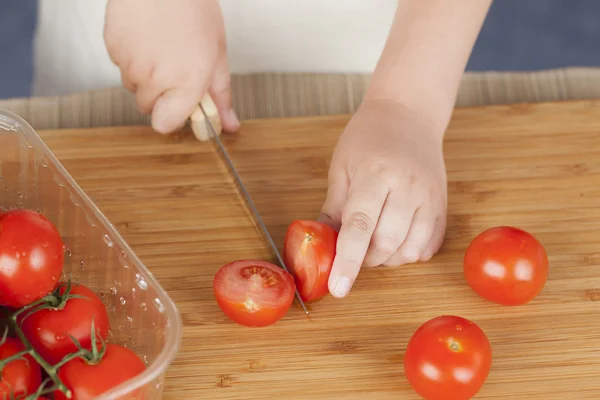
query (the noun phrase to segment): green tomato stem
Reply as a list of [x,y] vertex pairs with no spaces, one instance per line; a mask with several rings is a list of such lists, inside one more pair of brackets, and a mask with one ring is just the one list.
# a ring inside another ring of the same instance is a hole
[[60,390],[68,398],[72,398],[72,393],[60,379],[57,373],[58,369],[45,361],[33,347],[21,329],[17,321],[18,313],[17,312],[11,316],[9,320],[17,336],[26,348],[26,354],[30,355],[46,372],[54,384],[54,390]]
[[[36,400],[40,396],[60,391],[68,398],[72,398],[73,394],[58,376],[59,369],[76,358],[81,358],[90,365],[100,362],[106,350],[105,344],[101,337],[96,337],[95,327],[93,319],[91,326],[91,350],[84,349],[74,337],[70,336],[77,347],[77,351],[67,355],[55,365],[49,365],[34,348],[22,330],[18,321],[20,316],[25,313],[20,322],[36,312],[45,309],[62,310],[68,301],[73,298],[88,299],[87,297],[71,293],[72,286],[70,280],[61,284],[51,293],[39,300],[21,308],[8,317],[8,325],[0,339],[0,345],[4,344],[10,327],[24,346],[25,350],[0,361],[0,372],[8,364],[24,357],[28,355],[36,361],[47,374],[48,378],[39,386],[37,391],[23,398],[22,400]],[[97,338],[101,344],[98,350]],[[64,293],[59,293],[64,286]],[[53,385],[46,387],[51,381]]]

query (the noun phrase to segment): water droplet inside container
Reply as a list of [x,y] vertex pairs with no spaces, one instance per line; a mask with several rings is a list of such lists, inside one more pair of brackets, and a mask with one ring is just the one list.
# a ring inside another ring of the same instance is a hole
[[136,289],[134,288],[132,288],[131,292],[132,290],[132,298],[135,298]]
[[143,302],[140,304],[140,308],[144,311],[147,311],[147,306],[145,302]]
[[80,268],[83,272],[84,268],[84,260],[81,260],[80,263]]
[[133,318],[131,316],[127,316],[127,319],[129,323],[133,323]]
[[113,247],[114,245],[111,239],[108,235],[104,235],[104,238],[103,238],[105,242],[109,247]]
[[22,198],[23,197],[21,192],[19,191],[18,190],[17,194],[19,198]]
[[64,246],[63,244],[63,249],[69,257],[73,254],[72,253],[69,247],[65,244]]
[[165,308],[162,302],[159,298],[155,298],[153,301],[154,305],[157,309],[161,313],[165,311]]
[[127,256],[124,250],[121,250],[121,255],[123,258],[127,258]]
[[125,305],[126,303],[126,299],[124,297],[120,297],[120,299],[119,300],[121,305]]
[[147,282],[145,280],[141,275],[142,274],[137,273],[135,277],[138,287],[143,290],[147,290],[148,286]]
[[148,364],[148,360],[146,355],[144,355],[143,358],[143,362],[146,364]]
[[117,289],[115,287],[111,287],[110,290],[111,294],[116,295],[117,293]]
[[105,294],[104,291],[100,291],[100,293],[99,291],[100,297],[104,297]]

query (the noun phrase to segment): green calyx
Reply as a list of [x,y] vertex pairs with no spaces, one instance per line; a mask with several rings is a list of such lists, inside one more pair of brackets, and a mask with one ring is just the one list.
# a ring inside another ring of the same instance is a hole
[[33,347],[21,328],[23,321],[34,313],[44,309],[63,310],[69,300],[77,298],[82,299],[87,299],[87,297],[71,293],[72,289],[72,284],[70,280],[58,285],[52,293],[33,303],[18,310],[12,314],[7,316],[8,325],[4,327],[4,331],[0,339],[0,346],[5,344],[11,330],[24,346],[24,350],[0,361],[0,373],[11,363],[18,360],[30,361],[25,356],[30,357],[38,363],[48,376],[41,384],[35,392],[27,395],[15,395],[12,391],[7,395],[3,395],[1,400],[36,400],[41,396],[60,391],[69,399],[73,397],[71,390],[62,382],[58,375],[59,369],[69,362],[77,358],[81,358],[88,364],[93,365],[101,362],[106,351],[106,342],[97,334],[93,319],[91,325],[91,349],[85,349],[73,336],[69,336],[79,350],[65,356],[62,360],[55,365],[51,365],[43,359]]

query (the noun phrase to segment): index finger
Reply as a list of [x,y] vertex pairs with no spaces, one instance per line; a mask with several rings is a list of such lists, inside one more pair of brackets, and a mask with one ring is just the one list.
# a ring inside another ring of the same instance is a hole
[[387,186],[376,179],[366,175],[351,182],[347,200],[342,215],[342,222],[338,238],[334,260],[328,283],[330,293],[337,298],[346,296],[353,284],[359,272],[363,262],[380,215],[389,191]]

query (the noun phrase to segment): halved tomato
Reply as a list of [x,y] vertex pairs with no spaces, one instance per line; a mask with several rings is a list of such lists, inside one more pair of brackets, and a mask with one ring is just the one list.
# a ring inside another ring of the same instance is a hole
[[225,265],[219,269],[214,278],[213,287],[217,303],[225,315],[233,321],[239,324],[251,327],[265,327],[278,321],[286,314],[294,300],[295,286],[292,276],[281,268],[268,262],[257,260],[238,260]]
[[328,281],[336,251],[338,232],[328,225],[316,221],[300,220],[295,220],[289,226],[286,233],[283,256],[286,265],[294,277],[296,285],[303,301],[315,300],[329,294]]

